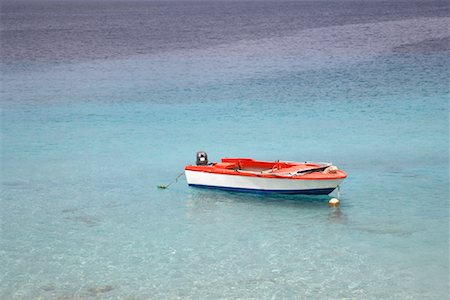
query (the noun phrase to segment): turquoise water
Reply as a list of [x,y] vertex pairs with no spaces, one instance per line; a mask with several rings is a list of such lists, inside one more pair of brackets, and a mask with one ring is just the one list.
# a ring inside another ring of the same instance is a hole
[[[153,299],[270,298],[445,299],[449,292],[449,81],[447,18],[420,18],[414,19],[307,29],[286,36],[230,42],[226,44],[111,59],[61,63],[47,62],[5,64],[2,75],[2,170],[0,296],[4,299]],[[181,172],[186,164],[194,163],[196,150],[206,150],[211,160],[235,156],[298,161],[332,161],[350,175],[343,185],[340,208],[327,207],[328,197],[251,195],[189,188],[183,178],[166,190],[155,189],[158,184],[167,184]]]

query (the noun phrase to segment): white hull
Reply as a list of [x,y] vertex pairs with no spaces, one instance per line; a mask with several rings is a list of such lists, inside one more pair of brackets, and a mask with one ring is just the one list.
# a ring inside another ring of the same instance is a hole
[[331,179],[311,180],[276,178],[266,178],[251,176],[245,176],[221,174],[197,171],[185,170],[186,179],[189,185],[194,186],[210,188],[215,188],[228,190],[247,191],[298,194],[330,194],[344,179]]

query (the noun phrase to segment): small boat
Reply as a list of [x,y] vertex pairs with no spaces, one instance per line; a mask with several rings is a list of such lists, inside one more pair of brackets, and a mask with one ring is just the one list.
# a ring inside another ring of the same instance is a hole
[[203,151],[197,153],[196,165],[189,165],[185,167],[185,174],[189,186],[220,189],[224,190],[248,192],[278,193],[285,194],[306,194],[327,195],[337,188],[347,176],[347,174],[330,163],[312,162],[263,161],[256,160],[249,158],[222,158],[220,163],[208,163],[207,154]]

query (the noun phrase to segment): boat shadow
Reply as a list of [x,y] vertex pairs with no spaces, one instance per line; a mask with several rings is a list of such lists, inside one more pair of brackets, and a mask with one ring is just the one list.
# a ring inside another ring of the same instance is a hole
[[212,189],[208,189],[192,188],[189,197],[190,201],[199,202],[226,202],[249,203],[253,203],[256,205],[267,204],[283,206],[308,207],[328,207],[328,201],[331,197],[328,195],[314,195],[292,194],[282,194],[260,193],[237,192],[233,191],[227,191]]
[[293,210],[310,211],[326,218],[329,223],[338,224],[348,224],[347,218],[339,206],[330,208],[327,201],[332,197],[328,195],[292,195],[247,193],[204,189],[196,188],[190,190],[187,199],[188,213],[189,217],[199,216],[212,213],[225,207],[235,207],[244,206],[243,211],[248,211],[249,208],[258,210],[262,207],[272,207],[269,209],[275,209],[279,208]]

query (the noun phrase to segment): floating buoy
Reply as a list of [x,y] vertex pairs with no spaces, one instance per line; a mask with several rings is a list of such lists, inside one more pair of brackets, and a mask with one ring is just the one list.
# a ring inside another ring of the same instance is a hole
[[340,204],[340,200],[336,198],[333,198],[329,200],[329,206],[338,206]]

